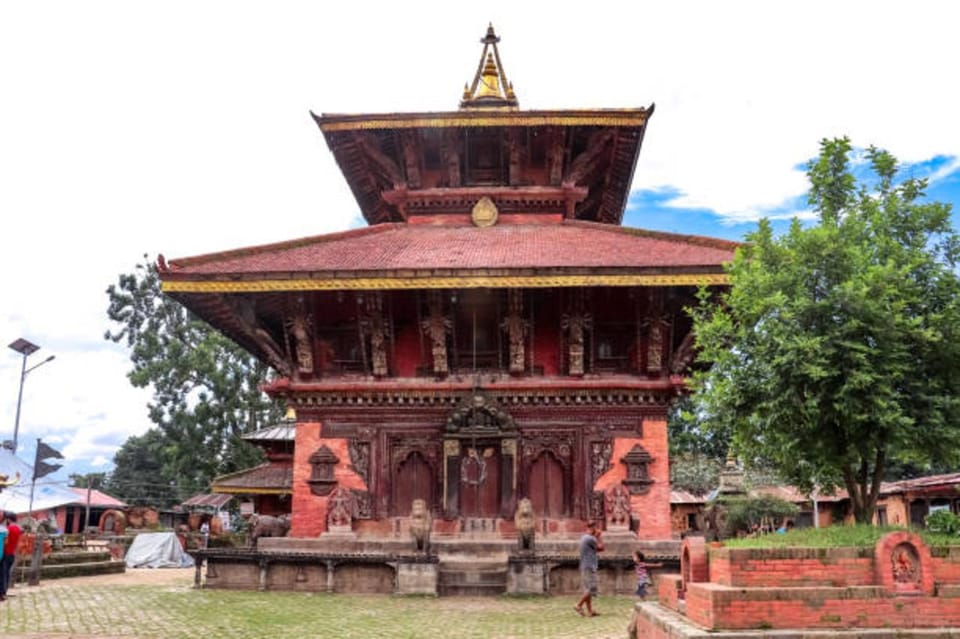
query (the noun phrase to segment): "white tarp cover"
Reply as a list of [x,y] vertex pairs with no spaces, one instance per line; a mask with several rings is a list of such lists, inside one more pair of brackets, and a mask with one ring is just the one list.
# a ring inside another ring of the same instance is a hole
[[[0,449],[0,475],[6,475],[12,481],[19,472],[20,476],[19,484],[0,490],[0,509],[14,512],[21,515],[28,513],[30,506],[31,478],[33,474],[33,467],[17,457],[8,449]],[[36,482],[33,499],[33,512],[37,513],[64,505],[80,503],[81,501],[77,494],[67,488],[59,481],[42,478]]]
[[194,560],[190,555],[184,552],[176,535],[170,531],[162,533],[145,533],[137,535],[126,554],[125,563],[128,568],[181,568],[194,566]]

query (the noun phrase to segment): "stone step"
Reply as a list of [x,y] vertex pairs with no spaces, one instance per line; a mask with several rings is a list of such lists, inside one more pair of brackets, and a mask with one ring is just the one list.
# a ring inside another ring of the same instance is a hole
[[[40,576],[41,581],[45,579],[55,579],[59,578],[120,573],[125,572],[126,566],[123,561],[106,561],[88,562],[64,564],[49,564],[45,562],[41,565]],[[31,568],[29,564],[18,565],[15,570],[15,577],[17,582],[28,582]]]
[[507,572],[506,565],[501,562],[454,562],[441,564],[439,568],[438,583],[438,595],[443,596],[498,596],[506,593],[507,585]]
[[[70,551],[54,552],[43,558],[42,565],[52,565],[82,563],[86,563],[104,561],[109,561],[111,557],[109,550],[95,551],[78,550],[74,551]],[[29,564],[30,559],[29,557],[22,563]]]

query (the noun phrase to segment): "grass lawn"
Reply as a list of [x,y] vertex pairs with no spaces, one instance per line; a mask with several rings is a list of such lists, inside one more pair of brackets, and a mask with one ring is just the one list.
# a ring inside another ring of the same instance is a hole
[[[868,547],[874,546],[880,537],[891,532],[907,530],[899,527],[883,527],[866,525],[846,526],[840,525],[821,528],[809,528],[795,529],[784,534],[767,534],[762,536],[725,540],[723,545],[734,548],[764,548],[793,546],[806,547],[841,547],[845,546]],[[960,545],[960,537],[938,534],[925,531],[917,531],[925,543],[930,546]]]
[[0,606],[0,637],[36,636],[106,637],[219,638],[314,637],[335,638],[512,638],[623,638],[634,601],[631,597],[600,597],[597,601],[598,618],[580,618],[573,610],[574,597],[538,598],[443,598],[346,595],[271,592],[263,593],[192,589],[188,584],[159,586],[86,584],[80,587],[50,582],[41,589],[17,588],[14,596]]

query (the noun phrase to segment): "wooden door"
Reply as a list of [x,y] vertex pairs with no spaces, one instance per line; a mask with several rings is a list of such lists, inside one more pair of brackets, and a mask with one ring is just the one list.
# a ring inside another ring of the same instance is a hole
[[434,503],[434,487],[435,483],[433,471],[420,452],[412,452],[400,463],[393,483],[394,491],[392,515],[401,516],[408,516],[411,511],[413,501],[418,498],[426,500],[428,510],[432,510]]
[[531,465],[528,480],[529,495],[535,516],[540,517],[560,517],[566,515],[563,470],[562,466],[556,458],[548,452],[542,452]]
[[464,444],[461,457],[460,496],[460,514],[465,517],[498,517],[500,513],[500,452],[498,444],[480,444],[475,447],[471,444]]

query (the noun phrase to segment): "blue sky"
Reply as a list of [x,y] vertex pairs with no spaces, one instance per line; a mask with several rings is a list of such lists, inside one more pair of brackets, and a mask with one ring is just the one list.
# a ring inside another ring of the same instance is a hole
[[[848,135],[855,145],[885,147],[918,174],[935,176],[929,196],[959,204],[960,86],[955,82],[957,2],[921,0],[908,6],[894,0],[864,0],[632,2],[556,0],[548,5],[497,0],[468,4],[435,1],[335,3],[296,0],[268,5],[251,0],[44,2],[0,4],[0,217],[0,340],[27,338],[43,347],[34,359],[55,353],[57,359],[30,374],[25,385],[20,435],[26,459],[37,436],[65,452],[66,465],[52,480],[65,482],[68,471],[108,468],[120,443],[150,427],[146,409],[150,391],[129,386],[127,350],[105,341],[107,288],[148,254],[174,258],[342,230],[357,222],[358,209],[309,113],[452,111],[476,66],[486,25],[492,21],[501,37],[500,56],[524,109],[656,107],[638,161],[626,223],[644,228],[738,239],[763,215],[787,219],[806,210],[804,164],[816,155],[820,138]],[[0,351],[0,440],[12,438],[21,360],[17,352]]]
[[[631,194],[624,219],[625,225],[677,233],[701,235],[741,241],[746,234],[756,229],[756,221],[735,221],[707,208],[686,208],[671,205],[680,194],[676,188],[634,190]],[[901,164],[901,174],[905,177],[925,178],[929,180],[926,200],[951,203],[953,207],[952,219],[955,228],[960,228],[960,167],[957,156],[936,156],[924,161]],[[775,232],[784,232],[797,212],[809,209],[804,194],[786,199],[782,205],[757,212],[771,220]],[[859,179],[870,179],[866,165],[859,165],[855,173]],[[815,217],[808,210],[806,215],[800,215],[806,224],[815,223]],[[798,170],[805,170],[806,162],[797,165]]]

